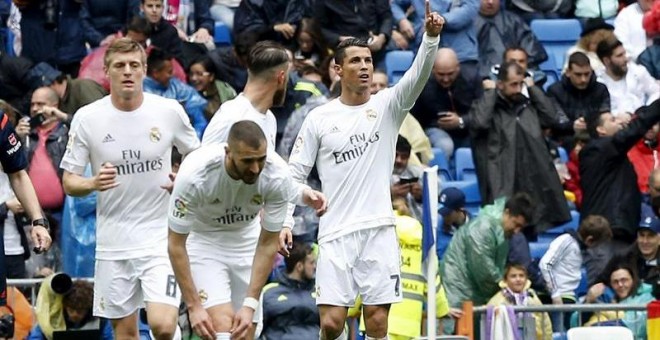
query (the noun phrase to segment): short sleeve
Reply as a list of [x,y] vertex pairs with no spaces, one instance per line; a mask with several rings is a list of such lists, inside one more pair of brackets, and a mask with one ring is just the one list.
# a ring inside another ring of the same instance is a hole
[[194,129],[191,124],[189,119],[183,108],[180,104],[176,104],[175,108],[178,118],[174,138],[174,144],[181,154],[185,155],[196,149],[200,146],[200,142]]
[[304,121],[299,133],[294,143],[289,159],[289,164],[296,163],[309,167],[313,167],[315,163],[319,146],[319,137],[314,122],[313,116],[310,114]]
[[196,187],[184,174],[180,174],[176,179],[172,193],[170,196],[168,207],[168,222],[170,230],[171,230],[179,234],[188,234],[191,232],[194,222],[196,219],[196,210],[199,206],[199,196]]
[[91,161],[89,157],[90,153],[87,134],[84,124],[84,121],[81,121],[83,114],[78,114],[73,118],[65,152],[60,165],[60,168],[78,175],[83,175],[86,165]]
[[24,169],[27,167],[27,158],[20,140],[16,134],[13,125],[9,122],[7,114],[3,114],[0,125],[0,147],[1,151],[0,158],[0,164],[2,164],[3,170],[7,173],[14,173]]
[[273,183],[266,197],[264,208],[264,216],[262,220],[262,227],[266,230],[272,232],[276,232],[280,231],[288,215],[288,206],[290,201],[295,198],[293,182],[290,176],[288,174],[287,176]]

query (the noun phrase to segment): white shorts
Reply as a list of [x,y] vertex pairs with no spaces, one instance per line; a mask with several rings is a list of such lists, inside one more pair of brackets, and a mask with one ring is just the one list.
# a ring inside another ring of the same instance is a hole
[[376,305],[396,303],[402,301],[402,292],[400,268],[401,262],[400,250],[395,228],[391,226],[380,227],[360,230],[319,245],[319,257],[317,262],[316,283],[316,299],[317,305],[327,305],[352,307],[358,294],[362,297],[363,305]]
[[238,311],[241,307],[247,291],[251,276],[251,271],[254,253],[248,254],[236,254],[232,256],[227,256],[227,254],[219,254],[218,249],[218,245],[211,246],[196,245],[193,247],[188,247],[188,251],[191,270],[193,281],[202,301],[202,307],[207,308],[222,304],[232,303],[234,311]]
[[130,315],[140,308],[145,307],[144,302],[150,302],[166,304],[178,309],[180,304],[180,293],[168,256],[151,256],[147,257],[124,260],[96,260],[95,269],[94,302],[93,310],[95,316],[116,319],[125,317]]

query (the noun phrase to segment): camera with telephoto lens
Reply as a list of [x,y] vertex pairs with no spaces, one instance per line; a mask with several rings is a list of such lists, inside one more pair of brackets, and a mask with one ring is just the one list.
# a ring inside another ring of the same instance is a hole
[[57,28],[57,0],[45,0],[44,12],[45,16],[44,28],[48,30],[53,30]]
[[[11,314],[5,314],[1,316],[0,317],[0,338],[12,339],[14,336],[14,325],[15,323],[13,314],[9,313]],[[9,306],[4,306],[7,307]]]

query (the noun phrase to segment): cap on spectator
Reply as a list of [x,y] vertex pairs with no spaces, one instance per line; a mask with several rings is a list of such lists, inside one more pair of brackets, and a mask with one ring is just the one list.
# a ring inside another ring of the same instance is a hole
[[442,205],[439,209],[439,214],[445,217],[453,211],[457,210],[465,206],[465,195],[460,189],[452,187],[448,187],[441,191],[439,198],[439,203]]
[[589,18],[586,22],[584,26],[583,30],[580,35],[581,38],[595,31],[600,29],[604,29],[613,31],[614,27],[610,24],[609,24],[603,19],[599,17],[597,18]]
[[640,222],[639,224],[638,231],[646,229],[648,229],[656,233],[660,233],[660,219],[659,219],[654,216],[648,215],[644,217],[643,217]]

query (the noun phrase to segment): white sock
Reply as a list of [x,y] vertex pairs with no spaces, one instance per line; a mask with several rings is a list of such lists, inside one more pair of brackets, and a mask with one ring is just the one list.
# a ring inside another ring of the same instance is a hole
[[386,334],[386,336],[381,338],[377,338],[366,335],[365,338],[365,340],[388,340],[388,336]]
[[230,340],[231,338],[231,333],[227,332],[219,332],[215,334],[215,339],[218,340]]

